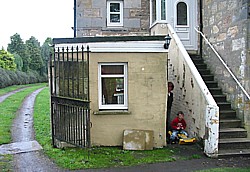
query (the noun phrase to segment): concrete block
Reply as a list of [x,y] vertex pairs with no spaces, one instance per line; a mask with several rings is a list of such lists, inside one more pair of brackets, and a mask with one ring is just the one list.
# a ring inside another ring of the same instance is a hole
[[153,149],[154,141],[154,132],[151,130],[143,130],[127,129],[129,130],[124,130],[123,141],[123,149],[126,150],[151,150]]

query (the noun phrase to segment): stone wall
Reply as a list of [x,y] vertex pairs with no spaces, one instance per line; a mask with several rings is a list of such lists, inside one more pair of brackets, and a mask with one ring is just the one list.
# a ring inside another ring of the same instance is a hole
[[77,0],[76,10],[77,12],[76,18],[77,22],[77,30],[76,28],[77,37],[88,36],[106,35],[110,36],[119,35],[149,35],[149,4],[147,0],[124,0],[124,10],[123,27],[107,27],[107,0]]
[[[250,68],[249,46],[248,42],[249,38],[249,25],[248,2],[245,0],[204,0],[203,5],[203,15],[204,27],[203,31],[206,36],[225,62],[242,85],[249,94],[250,90],[250,80],[249,82],[250,75],[249,66]],[[228,72],[209,47],[204,42],[203,49],[203,56],[207,62],[214,73],[219,84],[227,95],[228,101],[231,101],[234,109],[238,110],[238,116],[247,123],[246,119],[249,113],[249,101],[237,85]]]

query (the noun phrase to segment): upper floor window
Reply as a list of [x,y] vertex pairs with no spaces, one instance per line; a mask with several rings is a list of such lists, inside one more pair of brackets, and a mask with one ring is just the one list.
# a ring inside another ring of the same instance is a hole
[[107,1],[107,26],[123,26],[123,1],[115,1],[109,0],[111,1]]
[[183,2],[179,2],[177,5],[177,25],[188,25],[188,17],[187,4]]
[[166,20],[166,0],[161,0],[161,20]]
[[152,0],[150,1],[151,9],[151,24],[152,24],[157,21],[164,20],[166,20],[166,0]]
[[127,97],[127,63],[100,63],[99,66],[98,82],[99,86],[98,85],[99,99],[99,109],[126,109],[128,108]]

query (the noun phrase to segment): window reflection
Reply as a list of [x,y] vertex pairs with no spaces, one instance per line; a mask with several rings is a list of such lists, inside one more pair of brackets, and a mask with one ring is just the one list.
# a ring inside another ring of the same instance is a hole
[[102,80],[101,78],[102,88],[102,105],[113,104],[124,104],[124,77],[120,77],[120,75],[124,75],[124,66],[122,65],[103,65],[101,68]]
[[165,0],[161,0],[161,20],[166,20],[166,9]]
[[120,12],[120,3],[110,3],[110,12]]
[[177,5],[177,25],[187,25],[187,19],[188,21],[187,14],[187,7],[186,3],[182,2],[179,2]]

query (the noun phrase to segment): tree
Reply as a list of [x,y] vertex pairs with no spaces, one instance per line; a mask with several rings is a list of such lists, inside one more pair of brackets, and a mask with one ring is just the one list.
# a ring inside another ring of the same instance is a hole
[[4,69],[11,70],[15,71],[16,69],[16,65],[14,61],[15,60],[13,55],[9,53],[3,49],[1,50],[0,51],[0,67]]
[[8,52],[12,53],[12,54],[16,53],[17,54],[22,58],[23,64],[22,71],[27,72],[29,69],[30,58],[29,57],[27,54],[27,50],[25,45],[19,34],[18,35],[17,33],[12,36],[11,37],[11,42],[12,43],[8,44],[8,49],[7,47]]
[[20,71],[22,71],[23,65],[23,61],[21,57],[20,58],[19,54],[15,53],[13,54],[14,56],[15,61],[14,59],[14,61],[16,65],[16,69]]
[[41,53],[44,64],[43,68],[42,69],[42,73],[47,73],[48,71],[48,63],[50,56],[51,53],[53,53],[53,47],[49,46],[52,44],[52,40],[51,38],[47,38],[43,44],[41,48]]
[[44,64],[43,65],[43,61],[41,55],[40,42],[39,44],[38,40],[34,37],[32,35],[30,39],[26,41],[27,52],[29,55],[30,59],[29,68],[33,70],[38,71],[40,74],[41,72],[41,70]]

